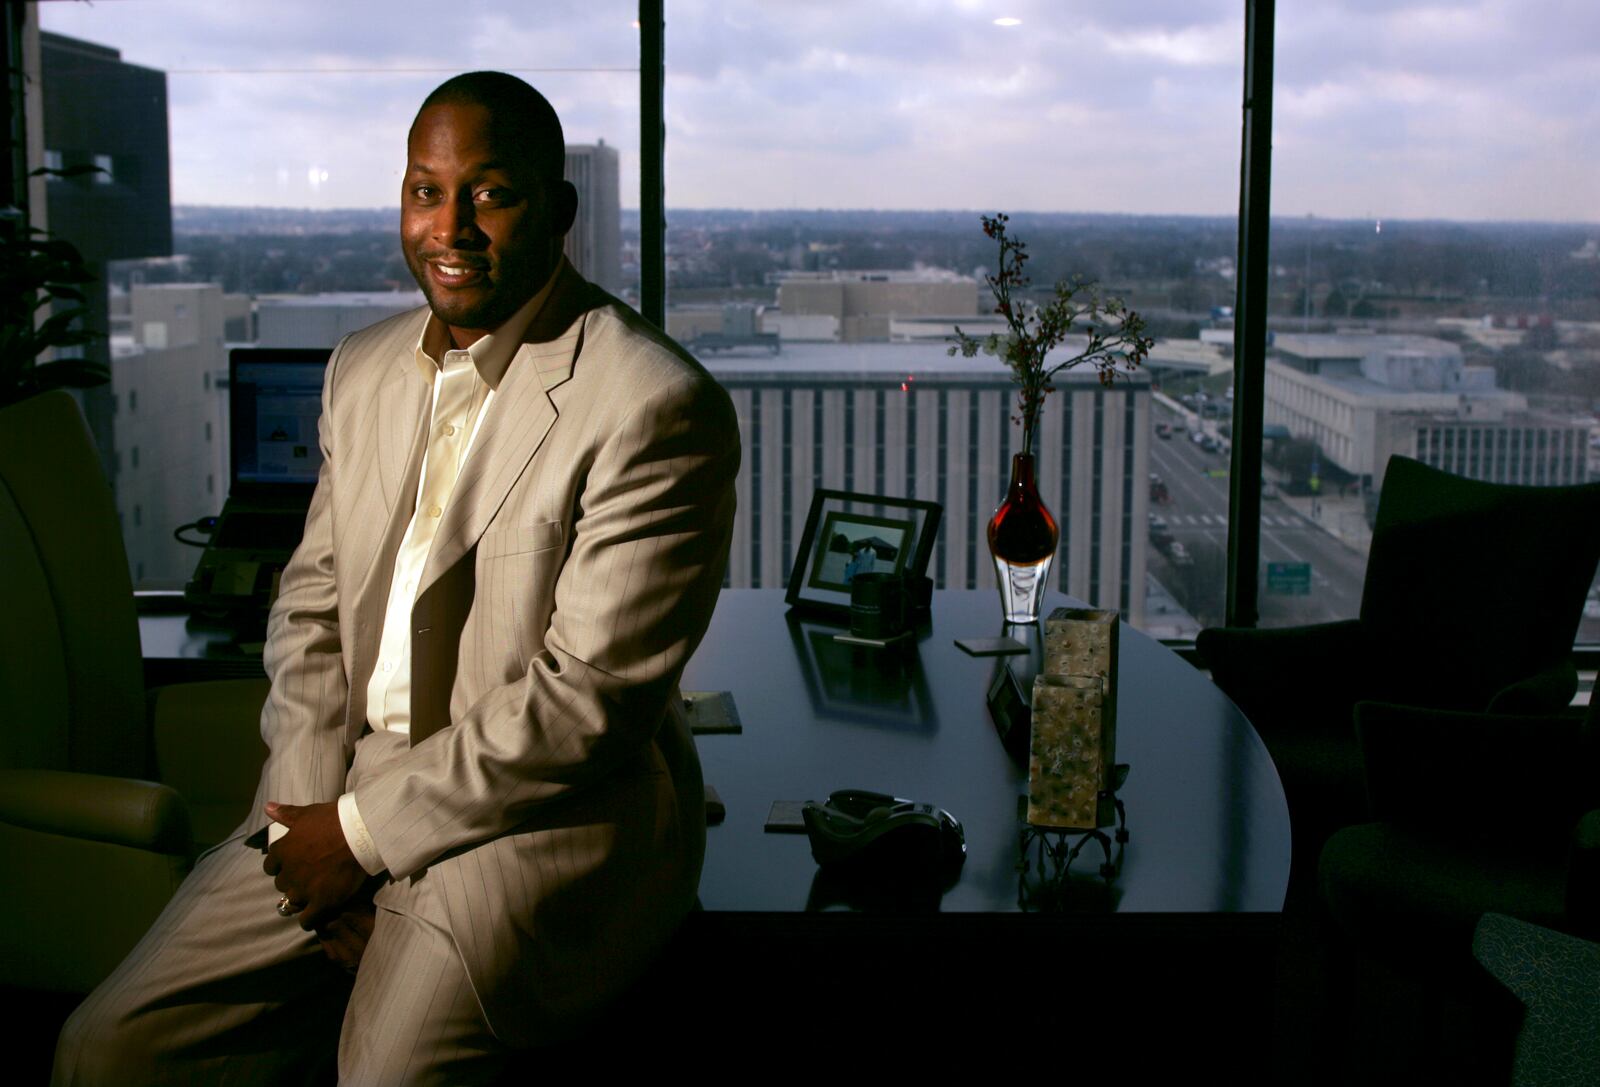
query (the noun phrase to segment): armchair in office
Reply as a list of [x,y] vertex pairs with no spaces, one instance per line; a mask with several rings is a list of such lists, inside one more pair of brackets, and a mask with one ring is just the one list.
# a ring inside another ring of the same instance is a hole
[[1372,700],[1450,710],[1535,714],[1556,713],[1570,702],[1578,682],[1571,651],[1586,594],[1600,559],[1600,483],[1545,487],[1495,484],[1458,477],[1397,455],[1387,465],[1357,619],[1281,629],[1210,628],[1199,633],[1196,646],[1216,682],[1252,720],[1278,767],[1294,823],[1296,854],[1305,871],[1331,831],[1366,818],[1362,765],[1352,724],[1352,709],[1359,700]]
[[1338,957],[1351,968],[1343,981],[1370,1039],[1375,1018],[1362,1009],[1401,1001],[1418,1018],[1409,1031],[1368,1044],[1382,1050],[1386,1067],[1454,1062],[1464,1076],[1504,1070],[1517,1020],[1515,1011],[1473,958],[1474,932],[1485,913],[1501,914],[1592,940],[1600,936],[1600,699],[1585,712],[1543,716],[1467,713],[1372,703],[1358,704],[1354,716],[1374,820],[1335,831],[1322,851],[1318,870],[1321,893],[1346,953]]
[[83,417],[69,394],[52,391],[0,410],[0,593],[8,614],[0,629],[0,853],[6,863],[6,893],[0,896],[0,985],[66,993],[86,991],[104,977],[141,936],[186,873],[195,847],[216,841],[244,816],[265,750],[256,727],[267,681],[248,680],[145,691],[133,592],[114,502]]
[[1592,939],[1600,938],[1600,701],[1581,714],[1501,715],[1432,710],[1378,703],[1362,703],[1355,710],[1355,729],[1364,759],[1373,821],[1342,828],[1330,837],[1319,862],[1319,882],[1334,919],[1364,947],[1400,966],[1411,964],[1437,972],[1469,962],[1473,930],[1484,912],[1497,912]]
[[1474,956],[1526,1008],[1514,1045],[1510,1082],[1513,1087],[1548,1087],[1600,1083],[1600,943],[1584,940],[1491,912],[1479,921],[1473,943]]

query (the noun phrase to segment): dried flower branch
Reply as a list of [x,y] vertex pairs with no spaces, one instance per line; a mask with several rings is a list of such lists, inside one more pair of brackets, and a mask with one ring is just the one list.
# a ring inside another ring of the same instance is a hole
[[[1145,335],[1145,320],[1116,296],[1102,296],[1096,283],[1079,277],[1057,282],[1049,300],[1040,305],[1023,297],[1030,281],[1025,272],[1028,255],[1025,243],[1007,232],[1008,215],[981,216],[984,233],[999,246],[999,271],[984,277],[997,301],[993,311],[1004,318],[1008,331],[977,338],[956,327],[955,342],[947,352],[973,358],[979,351],[1003,358],[1018,384],[1018,420],[1023,426],[1023,452],[1032,452],[1039,414],[1057,372],[1092,363],[1103,385],[1112,385],[1118,373],[1136,369],[1152,349],[1154,340]],[[1086,336],[1085,347],[1075,355],[1047,367],[1046,355],[1073,335]]]

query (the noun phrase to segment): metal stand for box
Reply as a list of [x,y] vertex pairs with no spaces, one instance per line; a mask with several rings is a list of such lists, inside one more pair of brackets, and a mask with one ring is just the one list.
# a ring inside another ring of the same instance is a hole
[[[1025,910],[1051,910],[1063,908],[1070,891],[1071,866],[1090,841],[1100,844],[1103,859],[1099,869],[1100,876],[1109,884],[1120,873],[1123,851],[1129,839],[1125,806],[1116,793],[1126,781],[1130,768],[1129,764],[1117,764],[1113,767],[1112,788],[1099,793],[1101,806],[1109,802],[1116,812],[1115,830],[1109,835],[1101,828],[1079,829],[1035,825],[1027,822],[1028,796],[1018,797],[1019,834],[1017,868],[1019,875],[1019,906]],[[1118,846],[1112,849],[1113,837]]]

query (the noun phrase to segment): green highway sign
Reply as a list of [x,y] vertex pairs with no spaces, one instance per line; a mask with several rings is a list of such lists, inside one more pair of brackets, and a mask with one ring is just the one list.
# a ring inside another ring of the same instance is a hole
[[1311,564],[1307,562],[1268,562],[1267,567],[1267,592],[1272,595],[1288,595],[1303,596],[1310,595],[1311,585]]

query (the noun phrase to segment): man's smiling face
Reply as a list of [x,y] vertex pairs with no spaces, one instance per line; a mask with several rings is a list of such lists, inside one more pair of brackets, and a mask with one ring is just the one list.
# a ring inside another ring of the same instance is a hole
[[436,316],[449,327],[456,346],[465,346],[505,321],[543,286],[556,267],[567,222],[558,204],[560,179],[552,186],[539,176],[532,161],[495,121],[485,105],[442,103],[423,109],[413,126],[408,143],[408,161],[402,195],[401,234],[406,261]]

